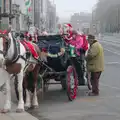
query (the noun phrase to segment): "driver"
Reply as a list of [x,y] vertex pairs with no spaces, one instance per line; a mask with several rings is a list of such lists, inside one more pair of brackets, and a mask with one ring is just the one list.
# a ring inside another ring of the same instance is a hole
[[67,23],[69,24],[64,24],[63,29],[63,34],[67,34],[63,36],[65,37],[64,38],[65,42],[69,44],[69,43],[72,39],[73,34],[72,33],[73,29],[71,24]]

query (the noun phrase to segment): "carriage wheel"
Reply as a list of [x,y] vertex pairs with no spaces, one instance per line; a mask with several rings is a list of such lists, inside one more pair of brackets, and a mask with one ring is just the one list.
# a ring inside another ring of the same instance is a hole
[[42,76],[39,74],[38,78],[37,87],[37,93],[39,97],[40,95],[40,97],[43,101],[44,97],[44,84]]
[[[18,80],[16,75],[15,77],[14,84],[15,88],[15,92],[16,94],[17,100],[19,100],[19,96],[18,87]],[[24,103],[26,100],[26,92],[23,86],[23,95]]]
[[46,80],[44,81],[43,82],[43,91],[46,92],[48,91],[49,86],[50,85],[46,83],[50,80]]
[[67,70],[67,82],[66,80],[67,84],[66,82],[67,86],[67,92],[68,98],[70,101],[74,101],[72,100],[76,99],[77,94],[77,90],[78,82],[76,72],[74,68],[75,67],[69,66]]
[[63,90],[66,90],[66,78],[65,78],[61,80],[61,85]]

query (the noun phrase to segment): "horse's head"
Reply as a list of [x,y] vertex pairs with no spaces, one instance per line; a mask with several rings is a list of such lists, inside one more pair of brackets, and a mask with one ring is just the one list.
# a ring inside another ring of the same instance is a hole
[[10,34],[10,29],[2,31],[0,29],[0,65],[1,67],[4,62],[5,58],[5,56],[6,54],[10,44],[11,35]]

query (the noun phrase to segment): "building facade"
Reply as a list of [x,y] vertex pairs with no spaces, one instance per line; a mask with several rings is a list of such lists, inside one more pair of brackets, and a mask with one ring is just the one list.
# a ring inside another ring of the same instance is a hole
[[11,20],[13,16],[12,15],[12,0],[1,0],[0,3],[0,17],[1,27],[0,25],[1,29],[5,29],[9,27],[9,24],[11,24]]
[[28,23],[28,16],[24,15],[26,14],[21,13],[20,16],[20,30],[23,31],[27,31],[29,27],[27,21]]
[[56,5],[48,0],[47,3],[47,25],[46,25],[49,30],[47,31],[51,32],[54,32],[56,29]]
[[12,20],[12,27],[13,31],[18,31],[16,32],[20,31],[20,12],[21,14],[20,9],[20,5],[16,4],[12,4],[12,12],[14,16],[14,18]]
[[40,16],[40,0],[34,0],[34,11],[33,9],[34,13],[34,26],[38,27],[37,28],[41,27],[39,26]]
[[71,16],[71,20],[70,21],[74,29],[80,31],[84,31],[82,30],[86,29],[90,28],[91,18],[91,14],[87,13],[75,13]]
[[41,32],[44,28],[45,29],[47,30],[47,4],[48,0],[40,0],[40,20],[39,24],[41,25],[39,25],[40,27]]
[[56,8],[55,4],[50,2],[50,0],[31,0],[31,5],[30,10],[28,15],[26,11],[25,0],[0,0],[0,28],[4,29],[7,28],[8,28],[10,22],[12,25],[12,29],[15,31],[26,30],[26,27],[28,31],[28,25],[29,27],[32,23],[32,26],[34,26],[38,28],[42,31],[44,28],[45,30],[53,32],[55,30],[56,26]]

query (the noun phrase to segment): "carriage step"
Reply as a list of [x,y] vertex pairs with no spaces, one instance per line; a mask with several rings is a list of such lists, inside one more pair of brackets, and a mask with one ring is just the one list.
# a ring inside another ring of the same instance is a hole
[[61,82],[55,82],[51,83],[45,83],[50,85],[51,84],[61,84]]
[[63,75],[67,72],[65,71],[63,72],[48,72],[44,74],[46,75],[50,75],[54,74],[57,75],[58,74],[59,75]]

